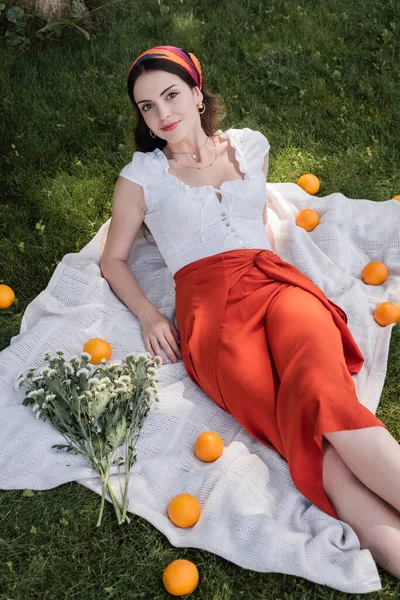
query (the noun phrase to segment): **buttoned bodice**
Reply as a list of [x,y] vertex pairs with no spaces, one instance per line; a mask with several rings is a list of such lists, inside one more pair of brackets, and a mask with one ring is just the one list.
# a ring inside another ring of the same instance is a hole
[[[172,275],[183,266],[198,259],[229,250],[247,248],[272,249],[263,223],[262,214],[266,200],[266,180],[263,170],[264,158],[270,147],[268,140],[261,132],[247,128],[237,129],[230,128],[224,133],[217,131],[220,137],[228,137],[235,150],[235,157],[245,178],[225,181],[219,189],[209,185],[191,187],[169,172],[169,163],[164,153],[158,148],[151,152],[135,152],[131,162],[122,169],[120,176],[140,184],[143,188],[147,211],[144,219]],[[218,192],[221,196],[221,202],[217,196]]]

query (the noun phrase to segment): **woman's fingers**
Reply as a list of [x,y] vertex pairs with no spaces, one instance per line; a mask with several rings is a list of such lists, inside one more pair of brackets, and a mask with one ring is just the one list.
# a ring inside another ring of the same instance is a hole
[[163,363],[165,363],[161,350],[163,350],[172,363],[176,363],[178,359],[182,358],[179,346],[180,344],[180,337],[178,331],[172,322],[160,314],[157,320],[153,319],[153,322],[147,321],[142,324],[143,337],[146,349],[153,357],[157,354],[162,357]]
[[178,359],[181,359],[181,355],[178,341],[174,334],[173,331],[169,331],[166,336],[167,341]]
[[155,353],[162,356],[161,351],[161,347],[165,353],[168,357],[172,363],[177,363],[177,358],[181,360],[181,356],[179,348],[171,332],[169,330],[164,336],[161,340],[154,337],[151,338],[151,344],[154,349]]

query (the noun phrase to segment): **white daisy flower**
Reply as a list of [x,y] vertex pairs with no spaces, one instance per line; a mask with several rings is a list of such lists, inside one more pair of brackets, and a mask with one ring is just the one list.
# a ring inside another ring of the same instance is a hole
[[49,402],[53,401],[56,397],[56,395],[54,394],[48,394],[45,396],[45,400],[48,402]]
[[79,376],[82,374],[83,374],[89,377],[90,373],[89,369],[85,368],[82,368],[77,370],[76,375]]
[[114,391],[116,394],[120,393],[124,393],[128,390],[124,387],[120,387],[118,386],[116,387],[115,387]]

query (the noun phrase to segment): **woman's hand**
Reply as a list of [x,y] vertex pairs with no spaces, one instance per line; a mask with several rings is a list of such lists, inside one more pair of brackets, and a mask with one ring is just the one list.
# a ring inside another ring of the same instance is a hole
[[173,364],[176,363],[178,359],[182,359],[179,346],[180,342],[179,333],[172,322],[161,314],[156,308],[147,312],[141,316],[140,320],[142,327],[142,334],[146,350],[153,356],[160,355],[163,360],[163,365],[166,362],[163,357],[161,350],[162,348]]

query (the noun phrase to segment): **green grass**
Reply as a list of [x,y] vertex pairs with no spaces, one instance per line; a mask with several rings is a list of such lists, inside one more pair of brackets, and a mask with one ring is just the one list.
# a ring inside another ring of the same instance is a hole
[[[295,181],[304,172],[313,172],[321,179],[320,197],[338,190],[349,197],[384,201],[400,193],[400,90],[399,52],[400,4],[395,0],[332,0],[322,3],[311,0],[233,0],[226,2],[211,0],[122,0],[104,8],[108,26],[88,42],[71,30],[57,42],[39,42],[25,54],[1,46],[0,83],[3,118],[0,123],[1,216],[0,223],[0,281],[14,288],[18,301],[9,309],[0,312],[0,350],[8,346],[12,336],[17,335],[25,308],[46,286],[56,266],[66,253],[79,251],[110,216],[112,191],[119,171],[131,159],[133,115],[126,91],[126,73],[134,57],[150,46],[162,44],[181,46],[195,53],[202,65],[204,80],[223,97],[228,113],[220,128],[246,126],[263,131],[271,143],[269,182]],[[95,527],[100,497],[75,482],[25,497],[22,490],[0,492],[0,600],[55,599],[161,599],[170,597],[162,586],[161,572],[175,557],[193,559],[200,571],[200,584],[191,597],[195,600],[260,599],[340,599],[348,596],[296,577],[247,571],[211,553],[194,549],[175,549],[158,530],[142,518],[134,516],[130,525],[118,527],[111,505],[107,505],[101,529]],[[392,332],[386,381],[377,414],[400,442],[400,332],[397,326]],[[400,598],[400,584],[380,568],[383,590],[368,598]]]

